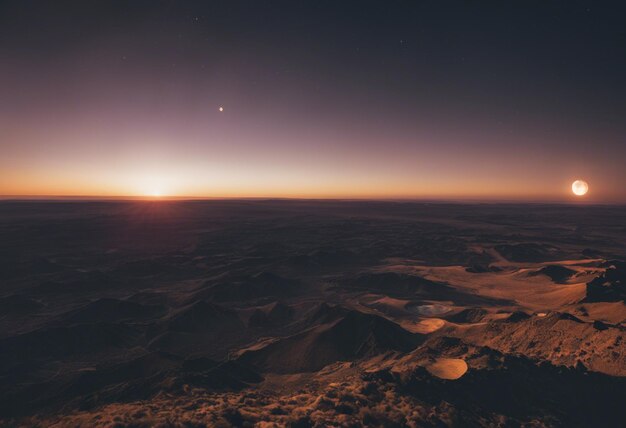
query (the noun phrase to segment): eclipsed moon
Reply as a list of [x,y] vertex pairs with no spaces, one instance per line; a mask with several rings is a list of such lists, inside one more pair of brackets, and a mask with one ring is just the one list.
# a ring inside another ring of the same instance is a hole
[[582,180],[577,180],[572,183],[572,191],[575,195],[579,196],[583,196],[587,193],[589,188],[588,183]]

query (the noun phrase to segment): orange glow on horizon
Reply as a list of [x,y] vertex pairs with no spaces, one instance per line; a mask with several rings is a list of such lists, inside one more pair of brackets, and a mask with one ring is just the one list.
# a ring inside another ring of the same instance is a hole
[[[61,174],[57,168],[34,167],[0,171],[0,196],[72,197],[139,198],[283,198],[338,199],[397,199],[523,201],[573,201],[577,199],[571,192],[572,177],[558,177],[549,182],[543,177],[530,177],[521,181],[513,175],[495,180],[489,173],[473,174],[469,181],[467,171],[454,169],[450,172],[402,169],[398,170],[369,171],[365,168],[351,169],[329,168],[325,170],[301,169],[284,165],[268,169],[267,165],[243,167],[234,163],[223,165],[218,163],[207,166],[202,163],[184,163],[179,162],[141,168],[130,165],[125,168],[92,167],[89,171],[84,168],[65,168]],[[598,190],[584,200],[589,203],[611,200],[621,202],[618,197]],[[601,189],[603,183],[595,178],[594,189]]]
[[287,178],[281,183],[259,180],[255,183],[231,178],[218,181],[206,181],[179,178],[167,180],[163,178],[155,184],[153,180],[138,179],[134,180],[121,178],[91,183],[80,180],[65,179],[56,177],[43,183],[31,177],[27,181],[25,177],[19,180],[14,180],[11,187],[5,183],[0,188],[0,196],[108,197],[112,198],[119,197],[162,199],[173,198],[281,198],[340,199],[384,199],[499,200],[541,201],[566,200],[571,193],[550,189],[541,193],[529,192],[527,186],[515,186],[511,183],[457,183],[453,182],[432,184],[409,183],[389,180],[377,182],[372,180],[359,183],[352,180],[344,183],[332,182],[312,183],[296,177]]

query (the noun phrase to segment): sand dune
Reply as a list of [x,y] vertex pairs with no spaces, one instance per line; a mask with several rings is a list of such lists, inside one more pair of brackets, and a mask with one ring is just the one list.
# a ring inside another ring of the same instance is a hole
[[427,366],[427,370],[433,375],[441,379],[454,380],[459,378],[467,372],[468,367],[465,361],[461,359],[439,358],[434,362]]
[[432,333],[440,329],[445,325],[445,321],[441,319],[435,318],[429,318],[418,321],[411,321],[407,320],[400,322],[400,325],[407,330],[414,333],[427,334]]

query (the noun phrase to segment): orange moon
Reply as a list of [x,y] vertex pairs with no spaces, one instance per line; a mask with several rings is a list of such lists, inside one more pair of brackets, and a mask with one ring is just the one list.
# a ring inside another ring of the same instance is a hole
[[572,191],[575,195],[579,196],[583,196],[587,193],[589,188],[588,183],[582,180],[577,180],[572,183]]

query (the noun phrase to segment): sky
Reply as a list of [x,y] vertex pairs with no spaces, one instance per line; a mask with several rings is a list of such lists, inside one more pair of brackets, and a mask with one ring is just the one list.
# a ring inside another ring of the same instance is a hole
[[[588,1],[272,1],[16,1],[0,2],[0,195],[113,196],[266,197],[566,201],[626,203],[626,11],[616,2]],[[589,182],[589,193],[581,199],[572,195],[571,183],[578,178]]]

